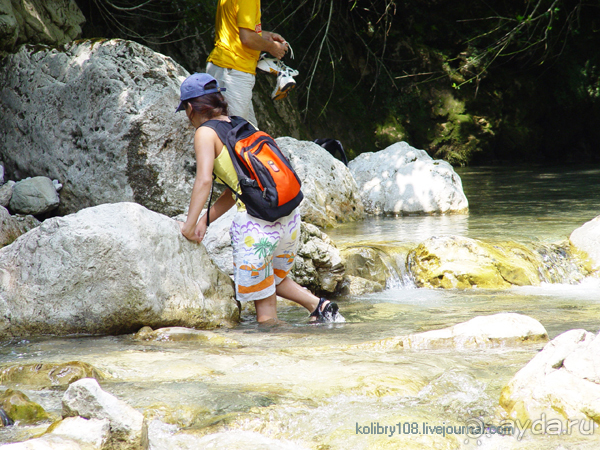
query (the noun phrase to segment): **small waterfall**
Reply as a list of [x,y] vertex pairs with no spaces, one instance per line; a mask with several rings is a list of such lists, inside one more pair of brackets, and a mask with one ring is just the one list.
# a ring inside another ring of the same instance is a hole
[[585,266],[585,262],[580,258],[572,253],[568,242],[554,244],[537,244],[533,250],[539,255],[540,259],[539,275],[542,282],[554,284],[576,284],[581,282],[588,274]]

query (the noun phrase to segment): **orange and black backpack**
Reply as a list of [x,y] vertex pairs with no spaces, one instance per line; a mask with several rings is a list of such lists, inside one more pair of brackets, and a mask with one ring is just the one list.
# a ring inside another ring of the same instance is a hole
[[[246,207],[248,214],[260,219],[272,222],[291,213],[301,202],[303,198],[300,179],[271,136],[261,131],[256,130],[249,122],[240,117],[232,116],[230,122],[218,120],[210,120],[201,125],[213,129],[227,148],[238,177],[241,192],[238,196]],[[236,194],[235,190],[228,186]]]

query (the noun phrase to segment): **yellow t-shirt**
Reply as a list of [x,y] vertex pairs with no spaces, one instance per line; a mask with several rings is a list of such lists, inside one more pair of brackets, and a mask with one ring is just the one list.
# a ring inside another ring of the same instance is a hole
[[[228,150],[224,145],[223,149],[214,161],[213,172],[216,176],[228,186],[234,189],[239,195],[241,192],[239,186],[239,181]],[[238,211],[245,210],[245,205],[239,200],[237,200],[237,205]]]
[[260,0],[219,0],[216,17],[215,38],[215,47],[209,56],[208,61],[220,67],[255,74],[257,62],[261,51],[249,49],[240,42],[239,28],[246,28],[254,31],[262,35]]

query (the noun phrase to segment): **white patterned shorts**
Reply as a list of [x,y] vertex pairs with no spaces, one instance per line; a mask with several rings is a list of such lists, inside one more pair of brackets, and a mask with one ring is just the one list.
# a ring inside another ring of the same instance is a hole
[[264,299],[275,293],[276,287],[287,275],[292,268],[298,247],[300,234],[300,214],[297,209],[289,215],[274,222],[265,221],[251,216],[245,211],[238,211],[234,217],[230,229],[233,251],[234,277],[236,289],[236,297],[238,301],[244,302]]

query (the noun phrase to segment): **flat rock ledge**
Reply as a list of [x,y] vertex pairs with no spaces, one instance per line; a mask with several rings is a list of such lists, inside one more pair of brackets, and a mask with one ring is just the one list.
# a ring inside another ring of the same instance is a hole
[[389,338],[378,341],[359,344],[350,347],[367,350],[388,350],[401,348],[414,350],[437,349],[452,349],[491,348],[529,344],[536,344],[548,341],[548,333],[540,322],[530,317],[514,313],[500,313],[493,315],[476,317],[468,321],[447,328],[408,335]]

